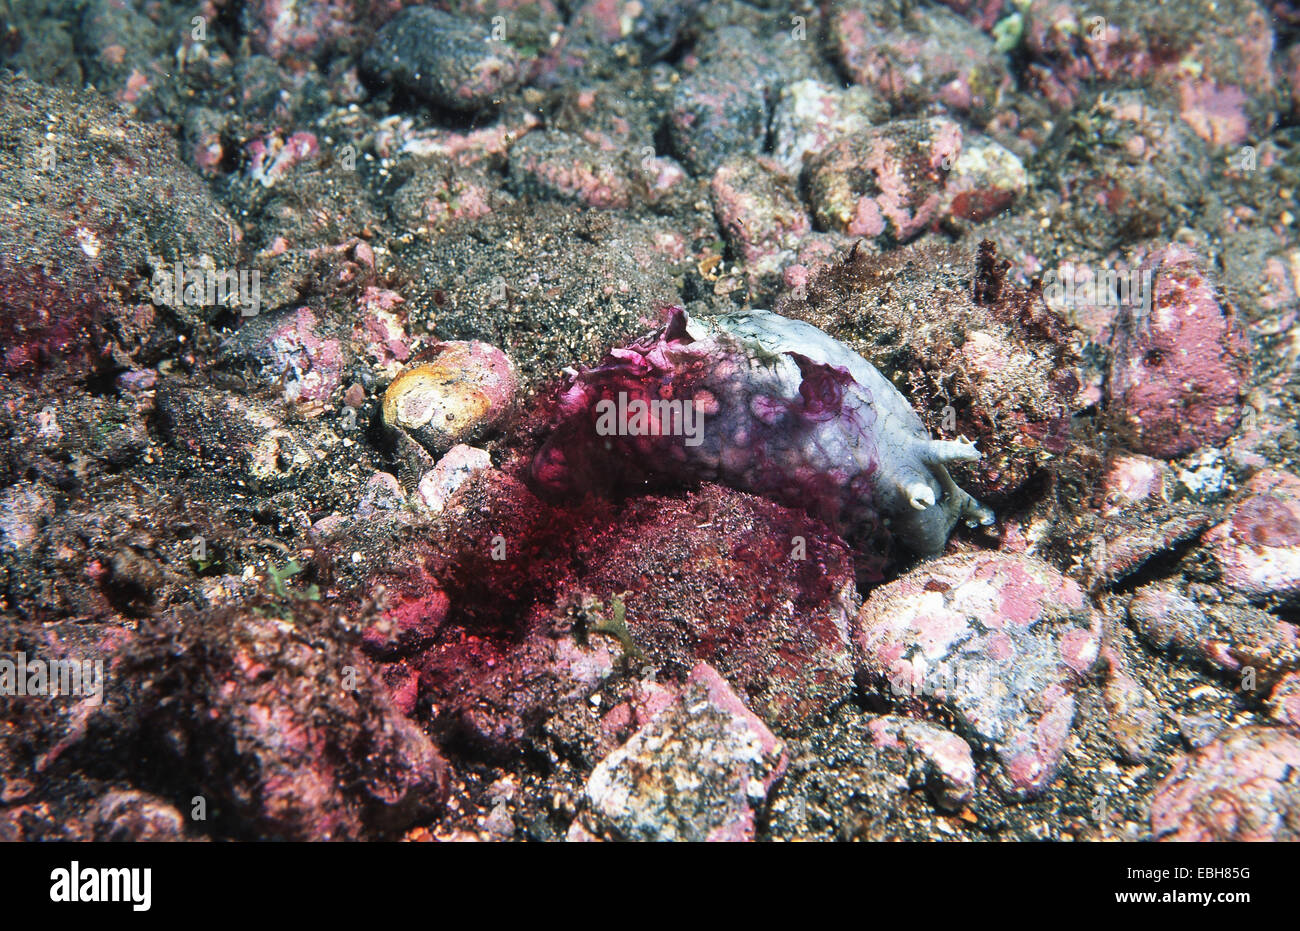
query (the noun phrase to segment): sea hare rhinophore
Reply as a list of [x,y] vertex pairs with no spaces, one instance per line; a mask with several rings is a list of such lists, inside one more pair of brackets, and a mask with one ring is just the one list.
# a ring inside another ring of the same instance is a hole
[[953,483],[944,463],[981,458],[971,442],[932,439],[904,396],[866,360],[815,327],[759,309],[694,320],[674,307],[664,328],[624,348],[614,349],[599,366],[578,372],[560,398],[557,427],[532,461],[532,477],[542,489],[556,493],[635,491],[682,482],[713,481],[807,510],[856,543],[887,533],[920,555],[941,553],[956,521],[991,524],[994,515]]

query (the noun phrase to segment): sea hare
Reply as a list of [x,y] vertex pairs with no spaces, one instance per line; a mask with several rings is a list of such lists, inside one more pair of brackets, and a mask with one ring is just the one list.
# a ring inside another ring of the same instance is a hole
[[576,373],[558,401],[556,428],[532,461],[532,478],[541,489],[554,493],[624,493],[689,482],[713,481],[805,509],[861,547],[891,536],[911,551],[927,555],[941,552],[956,521],[991,524],[994,515],[953,483],[944,463],[981,458],[971,442],[932,439],[904,396],[870,363],[814,326],[759,309],[702,319],[690,319],[681,308],[672,308],[664,328],[623,348],[614,349],[600,365]]

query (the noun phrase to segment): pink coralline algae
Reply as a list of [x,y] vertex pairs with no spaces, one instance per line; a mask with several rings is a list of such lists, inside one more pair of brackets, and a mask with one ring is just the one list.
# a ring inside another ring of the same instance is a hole
[[952,120],[938,117],[930,119],[896,121],[842,138],[808,161],[808,184],[815,217],[822,228],[873,239],[884,247],[914,239],[939,217],[948,173],[962,152],[963,136],[960,126]]
[[[691,672],[678,699],[659,712],[623,746],[597,765],[586,786],[586,797],[599,823],[608,824],[616,838],[633,840],[745,841],[754,839],[756,813],[788,765],[784,744],[747,708],[717,671],[703,662]],[[576,822],[575,840],[582,837],[582,826]]]
[[1108,385],[1109,407],[1117,426],[1134,450],[1153,456],[1172,458],[1227,439],[1241,420],[1240,399],[1250,368],[1247,340],[1230,309],[1219,303],[1214,286],[1193,252],[1173,244],[1152,254],[1140,271],[1150,277],[1149,304],[1124,308],[1116,323]]
[[1151,806],[1151,825],[1154,838],[1165,841],[1300,841],[1300,787],[1295,774],[1300,771],[1300,739],[1286,728],[1251,726],[1231,730],[1189,756],[1181,758],[1155,793]]
[[1110,464],[1102,480],[1102,493],[1101,512],[1106,516],[1114,516],[1136,505],[1165,499],[1166,471],[1169,467],[1159,460],[1144,456],[1123,455],[1115,458]]
[[774,298],[779,271],[796,260],[795,251],[803,238],[811,232],[811,220],[799,200],[793,182],[785,177],[774,163],[762,157],[758,160],[733,159],[726,162],[715,172],[710,189],[715,215],[733,253],[744,262],[751,280],[751,293]]
[[0,339],[0,375],[35,381],[37,376],[48,377],[51,370],[77,379],[88,375],[106,356],[101,322],[108,309],[93,294],[71,291],[38,269],[12,267],[6,262],[0,262]]
[[372,3],[361,3],[356,0],[250,0],[246,13],[253,44],[256,50],[285,63],[306,62],[347,37],[352,31],[357,20],[370,16],[389,14],[401,5],[400,0],[382,0]]
[[950,810],[959,809],[973,798],[976,781],[976,769],[969,745],[955,734],[927,721],[892,715],[870,719],[867,728],[873,745],[901,749],[915,765],[911,767],[918,781],[926,785],[941,806]]
[[975,117],[988,116],[1012,83],[1003,57],[997,53],[993,40],[952,12],[931,8],[916,8],[904,14],[893,12],[891,6],[862,2],[839,4],[830,21],[831,38],[846,75],[898,104],[921,98],[937,100],[955,111],[971,113]]
[[1148,87],[1159,104],[1175,107],[1186,124],[1205,141],[1220,146],[1238,145],[1254,134],[1268,131],[1275,121],[1275,81],[1270,63],[1275,39],[1264,6],[1251,0],[1188,0],[1179,4],[1147,4],[1136,8],[1122,0],[1099,0],[1084,6],[1052,0],[1033,0],[1025,5],[1025,44],[1030,60],[1025,72],[1030,86],[1055,107],[1071,108],[1089,82],[1123,80]]
[[684,672],[705,661],[731,682],[748,706],[782,736],[805,733],[853,694],[853,668],[849,635],[854,609],[854,561],[844,544],[806,514],[713,484],[682,496],[646,496],[626,502],[615,519],[575,535],[570,546],[581,555],[581,576],[563,583],[559,603],[593,593],[603,599],[621,592],[628,632],[653,668]]
[[1223,581],[1232,588],[1252,598],[1295,598],[1300,595],[1300,479],[1293,474],[1270,469],[1258,473],[1246,484],[1244,499],[1234,506],[1226,520],[1208,532],[1204,538],[1220,567]]
[[343,361],[339,340],[320,336],[317,331],[319,321],[315,313],[307,307],[301,307],[272,330],[267,346],[267,356],[274,368],[272,374],[284,378],[290,394],[303,401],[324,400],[341,384]]
[[944,464],[981,457],[969,442],[933,440],[904,397],[870,363],[813,326],[764,311],[747,311],[696,322],[674,308],[664,329],[611,354],[601,366],[578,373],[558,402],[559,425],[533,461],[532,476],[541,488],[553,493],[624,492],[696,481],[715,481],[804,509],[860,544],[890,533],[910,549],[923,553],[940,553],[956,521],[991,524],[993,515],[955,485]]
[[617,153],[607,152],[581,139],[561,133],[530,133],[513,146],[510,153],[510,171],[512,182],[522,192],[573,201],[599,208],[627,208],[633,199],[632,182],[619,163]]
[[125,668],[134,673],[145,667],[166,671],[142,677],[133,723],[141,729],[142,742],[171,773],[188,775],[196,789],[219,804],[232,820],[236,833],[290,840],[353,839],[397,830],[437,809],[448,793],[447,763],[426,735],[393,705],[370,663],[348,642],[330,638],[339,620],[312,603],[300,602],[289,622],[253,611],[231,612],[210,628],[176,625],[144,637],[129,648]]
[[992,553],[951,555],[929,563],[872,592],[860,611],[858,635],[863,657],[862,676],[898,701],[943,704],[955,713],[963,734],[994,750],[1001,761],[1011,794],[1023,797],[1041,793],[1056,775],[1075,714],[1074,691],[1095,666],[1100,654],[1100,620],[1089,607],[1079,586],[1050,566],[1028,557]]
[[296,132],[283,141],[278,134],[273,133],[264,138],[255,139],[246,146],[249,163],[249,177],[266,187],[272,187],[287,174],[292,167],[300,162],[314,158],[319,154],[319,144],[315,136],[308,132]]

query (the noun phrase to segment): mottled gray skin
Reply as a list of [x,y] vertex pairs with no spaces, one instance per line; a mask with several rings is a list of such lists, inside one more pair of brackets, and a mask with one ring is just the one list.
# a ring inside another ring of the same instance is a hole
[[749,310],[688,323],[688,334],[704,341],[725,334],[765,358],[751,369],[750,377],[762,383],[761,394],[792,400],[798,398],[803,377],[792,352],[812,361],[847,371],[856,383],[845,388],[845,416],[829,420],[804,439],[801,457],[807,467],[824,471],[871,472],[871,500],[863,504],[887,520],[889,529],[907,549],[926,556],[941,553],[956,522],[963,519],[971,526],[992,524],[993,514],[956,485],[944,467],[947,462],[981,459],[981,453],[968,441],[933,440],[905,397],[876,368],[846,346],[811,325],[762,310]]

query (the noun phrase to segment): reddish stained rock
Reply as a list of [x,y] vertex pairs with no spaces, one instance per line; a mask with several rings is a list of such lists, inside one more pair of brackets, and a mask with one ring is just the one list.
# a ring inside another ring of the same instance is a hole
[[386,472],[375,472],[370,476],[362,490],[361,498],[356,507],[355,512],[358,518],[369,520],[381,520],[385,517],[394,516],[405,510],[407,503],[400,484],[395,476]]
[[717,671],[703,662],[691,671],[677,700],[660,711],[625,744],[599,763],[587,782],[586,795],[593,812],[608,824],[617,838],[629,840],[744,841],[753,840],[755,815],[788,765],[784,744],[750,711]]
[[0,258],[0,373],[34,383],[39,379],[83,379],[107,361],[106,338],[103,328],[109,309],[106,303],[90,292],[74,291],[37,269],[13,267],[5,256]]
[[1030,557],[991,553],[943,556],[872,592],[860,610],[856,638],[862,650],[861,674],[865,680],[897,699],[936,702],[953,710],[963,734],[992,748],[1002,762],[1010,793],[1022,798],[1042,792],[1055,776],[1074,716],[1072,692],[1096,666],[1100,647],[1100,619],[1088,605],[1079,586],[1048,565]]
[[542,724],[565,705],[582,702],[615,671],[619,647],[610,639],[591,637],[584,645],[566,625],[533,611],[510,629],[481,628],[465,622],[463,614],[457,614],[439,635],[435,643],[411,658],[419,671],[419,690],[431,702],[437,730],[491,756],[505,757],[516,753],[524,740],[537,734]]
[[680,697],[680,684],[658,682],[653,676],[632,681],[629,697],[613,707],[602,717],[599,747],[605,756],[626,742],[632,735]]
[[417,564],[405,572],[380,575],[369,588],[370,596],[375,602],[380,616],[365,629],[363,644],[374,655],[388,657],[409,653],[426,646],[431,642],[447,618],[451,601],[425,566]]
[[1173,583],[1153,583],[1138,590],[1129,603],[1128,612],[1140,635],[1155,648],[1198,659],[1220,670],[1236,674],[1250,667],[1266,685],[1286,671],[1300,668],[1300,639],[1295,626],[1245,602],[1239,597],[1220,600],[1215,590],[1201,591],[1196,601]]
[[406,708],[427,707],[433,730],[498,759],[517,754],[522,742],[538,733],[545,720],[570,704],[583,702],[615,669],[619,646],[611,637],[580,637],[570,612],[554,610],[554,589],[570,570],[565,555],[577,530],[595,517],[585,512],[570,514],[541,503],[518,481],[495,469],[474,473],[448,502],[439,523],[401,528],[375,541],[383,556],[346,601],[352,611],[376,610],[380,616],[367,637],[367,647],[391,662],[384,669],[385,679]]
[[766,132],[767,114],[763,83],[743,61],[743,55],[731,60],[712,65],[688,76],[677,85],[668,119],[669,133],[674,153],[688,170],[698,176],[709,177],[730,154],[756,155],[761,150]]
[[333,613],[311,602],[295,601],[291,618],[278,617],[274,606],[218,612],[152,630],[130,646],[123,674],[140,683],[138,694],[116,712],[128,716],[146,750],[144,755],[185,798],[200,793],[224,811],[221,829],[234,835],[301,840],[354,839],[399,830],[435,809],[447,795],[447,766],[427,736],[397,711],[370,663],[354,649],[354,636]]
[[478,165],[460,165],[443,155],[434,155],[428,166],[417,172],[394,193],[389,208],[395,220],[409,228],[429,227],[440,230],[462,221],[474,221],[487,216],[504,196],[485,172]]
[[1020,159],[1012,152],[988,137],[967,134],[960,154],[955,160],[946,186],[943,213],[952,218],[978,223],[987,220],[1009,208],[1028,188],[1028,175]]
[[1223,582],[1251,598],[1289,600],[1300,596],[1300,478],[1291,473],[1273,469],[1267,469],[1256,474],[1244,487],[1242,496],[1229,512],[1226,520],[1205,533],[1204,540],[1219,567]]
[[830,36],[840,62],[850,79],[876,91],[897,105],[925,105],[935,101],[954,111],[969,114],[978,125],[992,116],[1003,95],[1013,87],[1004,57],[997,52],[993,40],[953,12],[932,7],[915,7],[900,13],[895,7],[858,0],[837,4],[830,20]]
[[715,215],[735,257],[743,263],[750,282],[750,296],[756,302],[765,302],[775,296],[782,267],[795,261],[795,250],[805,236],[811,232],[811,221],[800,200],[793,180],[780,171],[776,164],[765,158],[728,160],[715,172],[710,188]]
[[[239,329],[222,349],[227,360],[247,364],[265,384],[281,387],[287,400],[311,403],[311,413],[319,413],[323,405],[341,386],[344,366],[355,357],[355,349],[346,331],[339,328],[331,316],[306,305],[295,309],[243,318]],[[364,329],[357,332],[365,345],[370,336]]]
[[1263,5],[1253,0],[1187,0],[1183,3],[1134,5],[1124,0],[1093,0],[1086,5],[1054,0],[1032,0],[1025,12],[1025,45],[1032,58],[1025,69],[1029,84],[1058,109],[1072,109],[1084,87],[1100,82],[1144,85],[1164,105],[1175,109],[1196,134],[1213,145],[1230,146],[1267,133],[1275,123],[1275,81],[1271,63],[1275,32]]
[[605,150],[582,139],[564,132],[549,132],[529,133],[511,148],[509,167],[511,183],[519,193],[552,197],[598,208],[626,208],[632,203],[633,185],[618,152]]
[[353,327],[352,339],[360,354],[375,364],[378,369],[390,377],[396,374],[399,366],[410,358],[412,341],[406,330],[404,312],[401,308],[405,298],[395,292],[371,286],[366,288],[357,302],[357,317]]
[[[645,496],[621,502],[542,502],[508,473],[492,469],[473,474],[449,501],[431,539],[413,539],[414,527],[389,544],[399,555],[374,579],[388,591],[388,615],[411,594],[410,611],[423,618],[432,590],[446,593],[450,608],[429,643],[403,652],[420,674],[420,693],[433,706],[434,726],[494,755],[509,755],[567,704],[583,701],[616,670],[642,676],[648,666],[665,682],[677,681],[702,660],[717,666],[756,712],[782,733],[802,732],[849,697],[853,688],[847,617],[853,602],[853,563],[846,546],[808,516],[753,496],[710,485],[677,497]],[[626,636],[615,637],[616,599],[622,606]],[[375,582],[366,582],[365,600],[376,599]]]
[[1205,746],[1180,758],[1163,782],[1156,789],[1151,806],[1151,822],[1154,838],[1163,841],[1300,841],[1300,736],[1285,728],[1250,726],[1227,731]]
[[917,765],[912,766],[913,773],[909,781],[914,785],[926,785],[938,805],[950,810],[961,809],[974,795],[976,772],[970,746],[955,734],[939,726],[926,721],[893,715],[872,718],[866,725],[872,742],[875,746],[895,748],[904,751]]
[[808,161],[809,193],[815,216],[822,228],[876,240],[882,247],[906,241],[922,233],[939,214],[949,173],[962,152],[963,139],[960,125],[946,118],[896,121],[842,138]]
[[1267,703],[1271,716],[1279,723],[1287,725],[1300,734],[1300,673],[1289,673],[1280,680],[1273,690]]
[[1112,357],[1107,384],[1108,410],[1117,429],[1137,452],[1170,459],[1227,439],[1241,420],[1240,398],[1250,372],[1249,343],[1231,308],[1220,303],[1215,287],[1198,256],[1182,246],[1174,244],[1149,254],[1140,271],[1150,275],[1149,309],[1142,305],[1122,308],[1111,343]]

